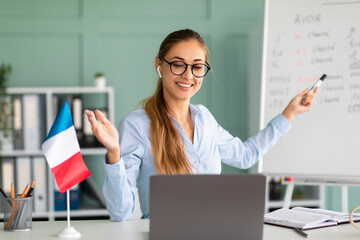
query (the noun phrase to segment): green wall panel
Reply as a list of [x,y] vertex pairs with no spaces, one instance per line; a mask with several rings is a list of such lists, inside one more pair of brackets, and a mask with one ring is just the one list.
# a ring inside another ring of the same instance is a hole
[[126,114],[134,110],[140,101],[153,93],[156,87],[157,77],[155,70],[155,59],[162,36],[155,36],[141,35],[133,36],[119,35],[121,36],[104,37],[99,39],[99,47],[100,51],[99,56],[99,70],[106,72],[108,84],[115,87],[116,105],[116,118],[118,121]]
[[57,18],[62,17],[66,18],[71,17],[79,17],[80,9],[80,0],[30,0],[32,1],[24,0],[0,0],[0,17],[23,18],[52,18],[56,17]]
[[10,80],[10,85],[18,87],[54,86],[75,86],[79,84],[80,66],[79,67],[80,58],[79,53],[80,40],[79,36],[69,36],[46,34],[7,34],[0,34],[0,62],[9,63],[13,65],[13,73]]
[[109,0],[111,1],[104,1],[99,4],[99,15],[104,18],[126,18],[147,19],[160,18],[164,20],[168,18],[175,19],[191,18],[195,19],[207,17],[208,13],[208,1],[204,0],[192,1],[194,0],[172,1],[157,0],[147,1],[149,0],[133,1],[130,5],[128,1]]
[[[225,1],[212,1],[213,5],[213,9],[217,15],[220,15],[224,19],[233,19],[236,23],[240,19],[248,25],[263,19],[264,7],[264,1],[254,0],[256,1],[246,0],[227,0]],[[252,19],[252,22],[249,22],[249,19]]]
[[247,40],[245,35],[227,35],[224,41],[224,53],[222,56],[223,66],[223,74],[217,78],[216,84],[216,88],[220,93],[220,102],[222,107],[219,109],[218,120],[224,128],[230,131],[234,135],[245,139],[247,135],[247,78],[246,74],[247,68],[246,64],[247,60],[246,45]]

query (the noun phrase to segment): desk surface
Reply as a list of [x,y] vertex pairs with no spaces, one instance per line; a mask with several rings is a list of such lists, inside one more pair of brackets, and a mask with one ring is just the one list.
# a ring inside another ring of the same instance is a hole
[[[144,240],[149,240],[149,220],[129,220],[122,222],[116,222],[108,220],[93,220],[89,221],[72,221],[70,225],[82,234],[82,239],[106,240],[109,239]],[[48,222],[33,222],[33,230],[26,232],[5,232],[2,225],[1,227],[0,234],[0,239],[13,240],[24,240],[61,239],[56,237],[56,234],[66,226],[66,222],[62,221],[50,221]],[[317,240],[337,240],[360,239],[360,231],[355,229],[349,224],[345,224],[340,226],[315,229],[306,231],[309,235],[308,239]],[[270,225],[264,225],[264,240],[275,240],[290,239],[295,240],[297,239],[304,240],[305,238],[296,233],[294,230]]]

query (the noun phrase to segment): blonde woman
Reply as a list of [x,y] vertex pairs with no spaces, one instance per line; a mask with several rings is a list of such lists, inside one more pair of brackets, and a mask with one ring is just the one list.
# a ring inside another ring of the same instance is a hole
[[[204,77],[210,69],[208,49],[204,41],[198,33],[192,30],[186,29],[173,32],[164,39],[155,60],[155,67],[159,77],[157,88],[153,96],[143,100],[143,107],[132,112],[122,119],[117,130],[105,117],[100,111],[86,111],[89,120],[94,134],[97,138],[107,148],[107,154],[104,162],[106,174],[103,190],[108,210],[112,219],[122,221],[131,216],[134,210],[136,193],[139,192],[139,197],[142,213],[142,218],[150,218],[149,199],[149,177],[154,174],[195,174],[199,173],[220,174],[221,170],[221,162],[240,168],[248,168],[254,165],[260,157],[273,147],[290,128],[290,121],[298,114],[310,110],[317,90],[312,94],[305,90],[293,98],[283,112],[270,121],[266,127],[255,136],[243,141],[231,135],[219,125],[207,108],[201,105],[190,105],[190,100],[201,87]],[[95,121],[95,114],[99,121]]]

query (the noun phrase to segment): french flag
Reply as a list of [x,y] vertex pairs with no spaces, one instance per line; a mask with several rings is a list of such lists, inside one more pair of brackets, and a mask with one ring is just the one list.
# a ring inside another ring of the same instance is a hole
[[91,175],[91,173],[85,164],[81,153],[74,126],[70,109],[66,100],[65,100],[54,122],[48,135],[42,145],[43,152],[56,180],[57,185],[61,193],[63,193],[75,185],[81,182]]

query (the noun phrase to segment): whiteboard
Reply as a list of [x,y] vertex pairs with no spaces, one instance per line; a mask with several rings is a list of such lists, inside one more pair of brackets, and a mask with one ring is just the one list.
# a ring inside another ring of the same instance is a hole
[[269,153],[265,155],[259,167],[261,172],[282,175],[286,174],[297,175],[351,177],[360,177],[360,7],[360,0],[266,0],[265,13],[262,80],[261,117],[262,127],[283,110],[291,99],[300,91],[312,86],[324,72],[328,77],[320,88],[311,112],[300,114],[292,121],[292,128]]

